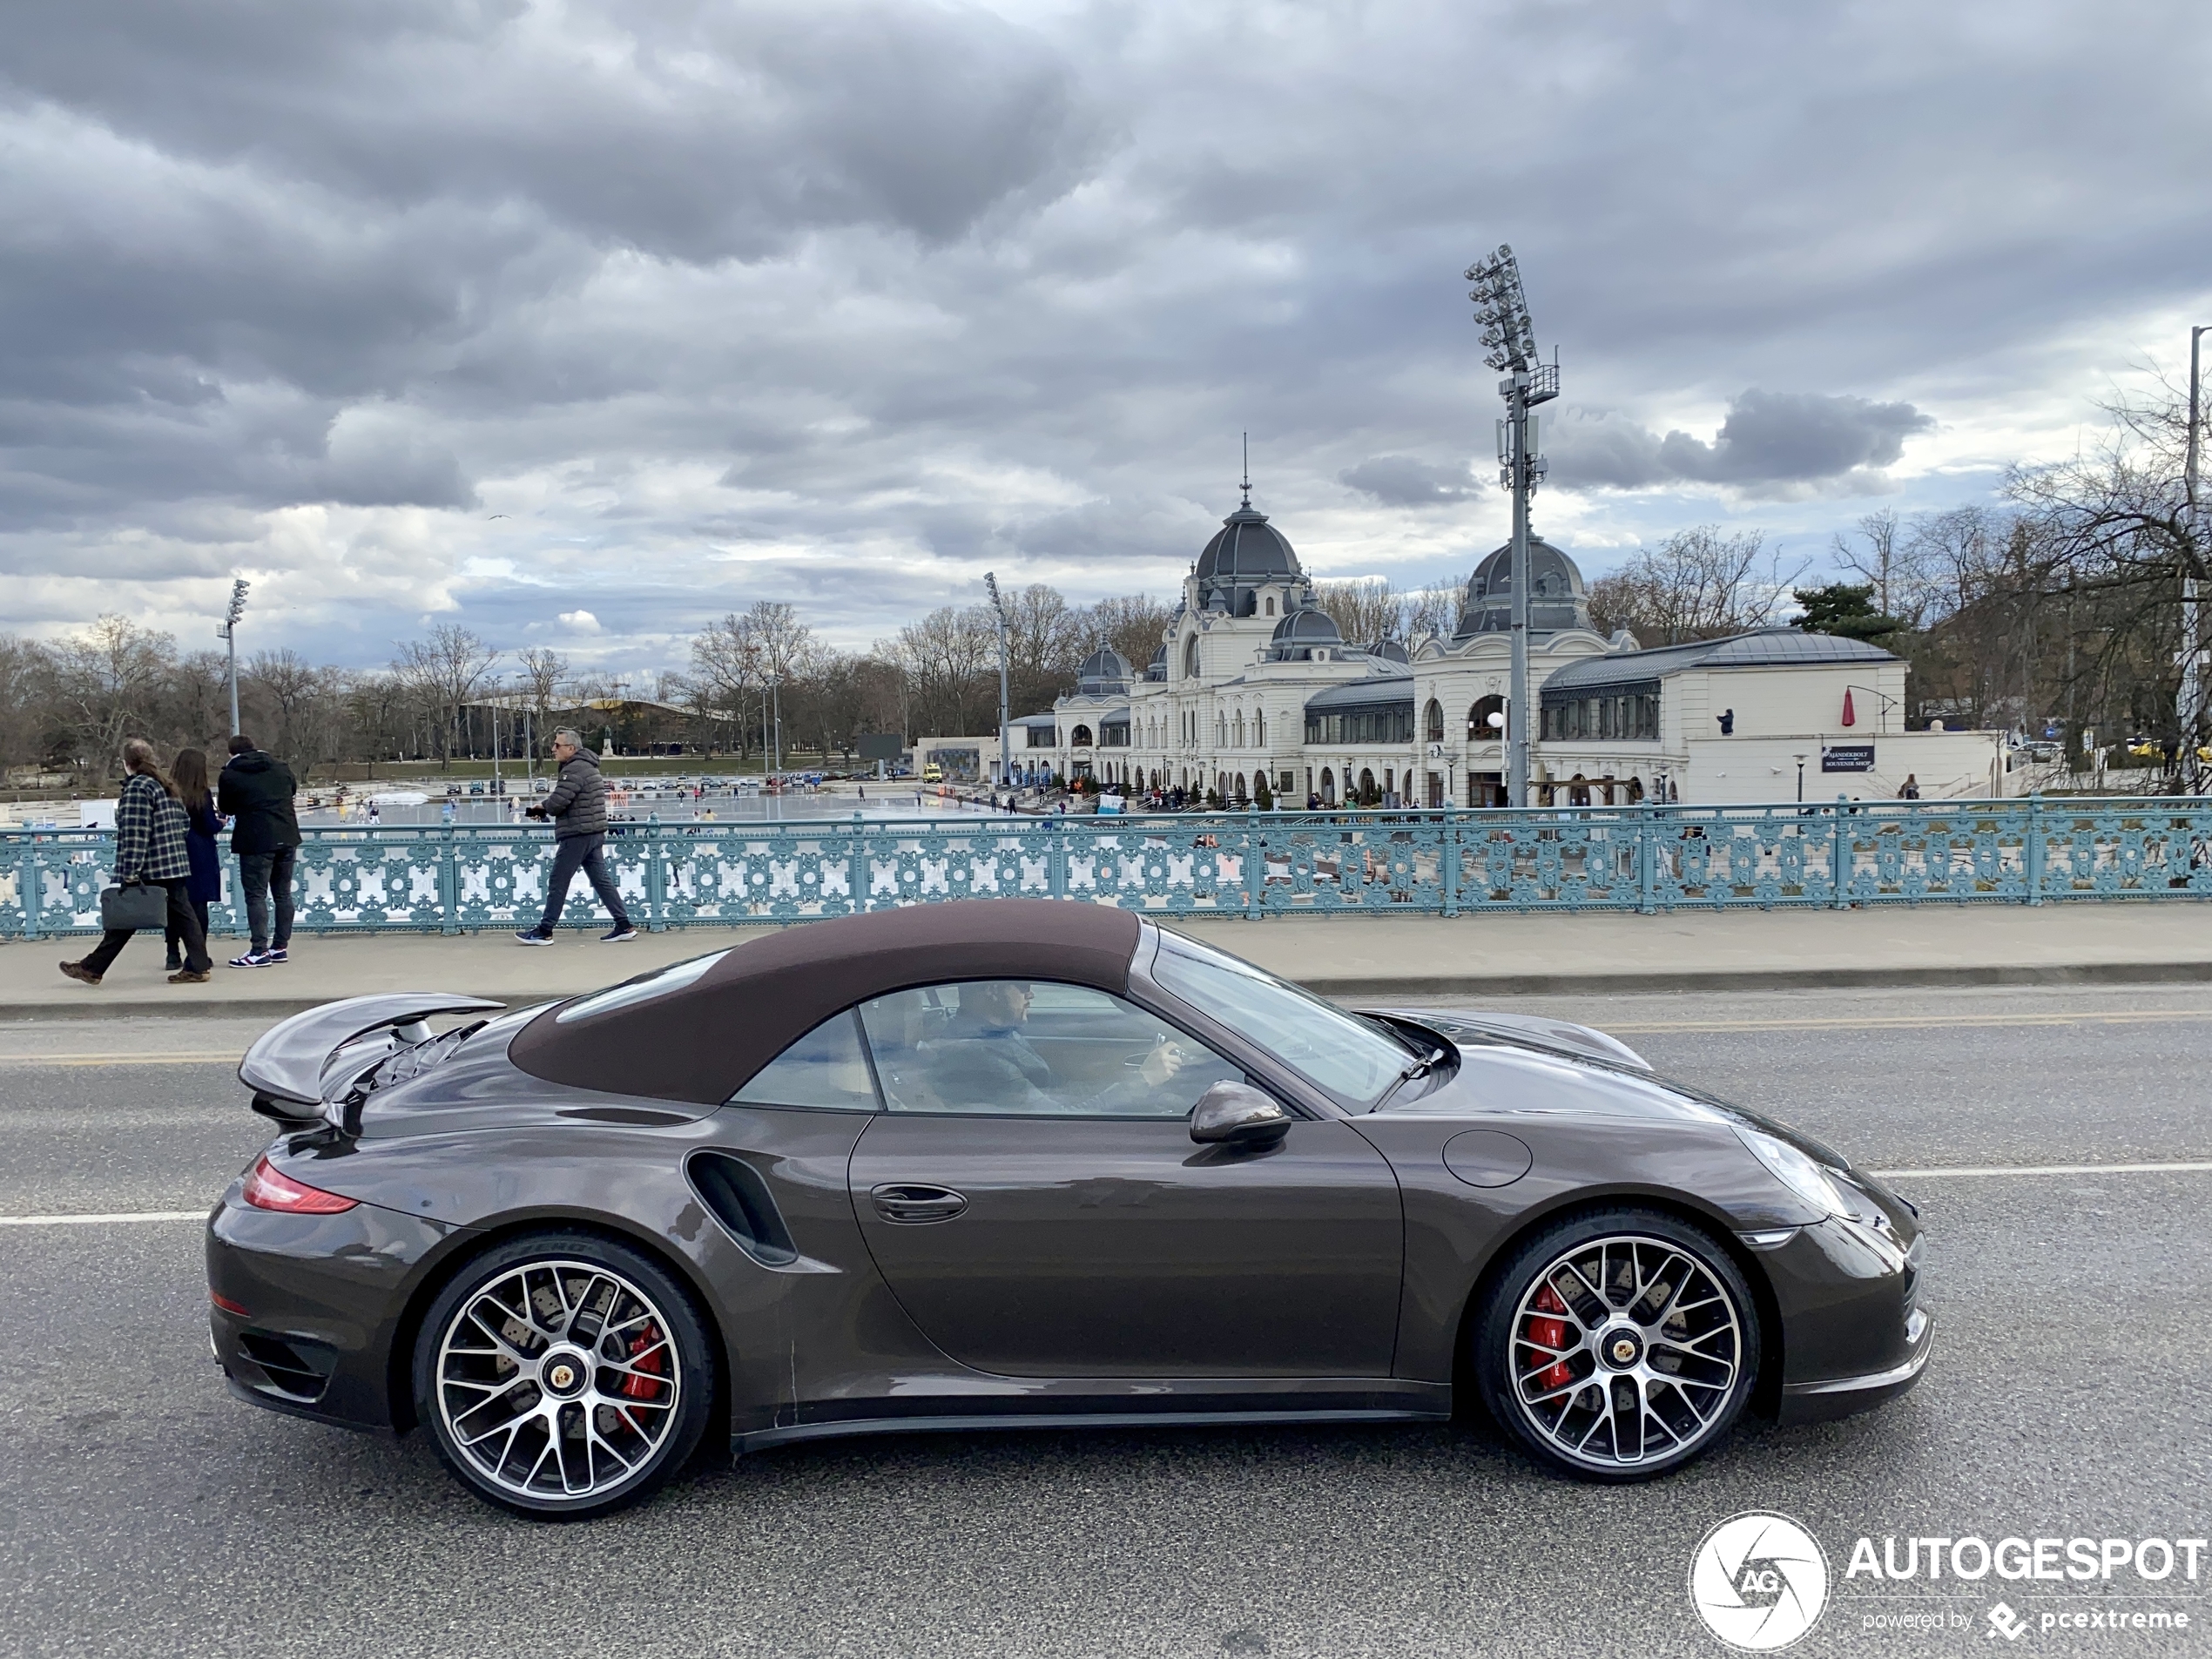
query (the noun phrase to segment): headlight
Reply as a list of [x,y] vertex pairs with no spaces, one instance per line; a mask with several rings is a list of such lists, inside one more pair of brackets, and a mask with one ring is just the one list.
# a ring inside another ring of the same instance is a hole
[[1850,1217],[1856,1211],[1820,1163],[1796,1147],[1776,1137],[1738,1124],[1734,1130],[1741,1141],[1772,1175],[1805,1204],[1826,1215]]

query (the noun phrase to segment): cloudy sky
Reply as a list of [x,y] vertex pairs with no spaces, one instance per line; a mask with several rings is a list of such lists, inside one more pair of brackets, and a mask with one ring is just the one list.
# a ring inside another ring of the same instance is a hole
[[1505,532],[1493,460],[1495,375],[1482,367],[1460,271],[1501,240],[1519,252],[1541,345],[1564,364],[1538,526],[1597,573],[1668,529],[1705,521],[1764,529],[1809,557],[1862,512],[1985,499],[2006,462],[2069,453],[2116,381],[2185,361],[2188,323],[2212,319],[2205,181],[2212,27],[2188,0],[1927,0],[1158,3],[527,3],[525,0],[18,0],[0,62],[0,624],[48,635],[115,610],[206,643],[234,572],[255,583],[242,641],[367,665],[438,619],[617,670],[671,664],[702,619],[762,597],[791,600],[841,644],[863,644],[936,604],[979,597],[983,570],[1086,596],[1171,589],[1236,495],[1239,434],[1250,430],[1255,494],[1316,572],[1421,582],[1466,568]]

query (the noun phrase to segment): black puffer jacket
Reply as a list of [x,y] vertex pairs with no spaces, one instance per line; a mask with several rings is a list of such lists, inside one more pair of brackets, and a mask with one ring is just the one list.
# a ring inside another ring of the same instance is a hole
[[266,752],[254,750],[231,758],[218,777],[217,810],[234,819],[230,850],[238,854],[266,853],[302,844],[293,802],[297,786],[287,765]]
[[555,823],[556,840],[604,834],[607,827],[605,786],[595,752],[581,749],[562,765],[558,782],[543,800],[539,810]]

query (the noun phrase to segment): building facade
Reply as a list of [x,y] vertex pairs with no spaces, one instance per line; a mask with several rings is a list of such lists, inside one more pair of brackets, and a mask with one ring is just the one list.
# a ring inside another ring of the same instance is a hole
[[[1356,803],[1416,806],[1504,806],[1510,660],[1511,549],[1496,549],[1469,578],[1453,632],[1413,641],[1347,642],[1318,604],[1291,543],[1246,498],[1197,557],[1155,656],[1141,672],[1104,645],[1082,662],[1076,685],[1047,711],[1015,720],[1010,732],[1015,778],[1089,778],[1132,793],[1170,789],[1240,804],[1265,794],[1288,806]],[[1801,799],[1894,796],[1911,776],[1924,796],[2000,794],[2005,779],[1994,734],[1903,732],[1905,663],[1874,645],[1785,628],[1647,651],[1624,631],[1608,638],[1592,627],[1583,577],[1568,555],[1539,539],[1530,546],[1529,647],[1534,805],[1603,806],[1655,800],[1756,803]]]

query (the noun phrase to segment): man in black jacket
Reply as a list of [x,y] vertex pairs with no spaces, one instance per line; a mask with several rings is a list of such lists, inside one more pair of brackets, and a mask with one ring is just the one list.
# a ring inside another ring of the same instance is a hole
[[594,754],[582,746],[579,734],[569,728],[556,733],[551,749],[560,769],[558,781],[542,804],[527,808],[528,816],[555,821],[556,849],[543,916],[535,927],[517,931],[516,938],[524,945],[550,945],[575,873],[581,868],[611,919],[612,926],[602,942],[622,942],[637,937],[603,853],[606,831],[605,785]]
[[[287,962],[293,916],[293,880],[297,850],[302,841],[293,803],[297,786],[287,766],[240,734],[229,738],[230,759],[219,776],[217,810],[233,819],[231,850],[238,856],[251,934],[250,950],[228,962],[233,968],[254,968]],[[271,895],[274,898],[274,928],[270,926]]]

